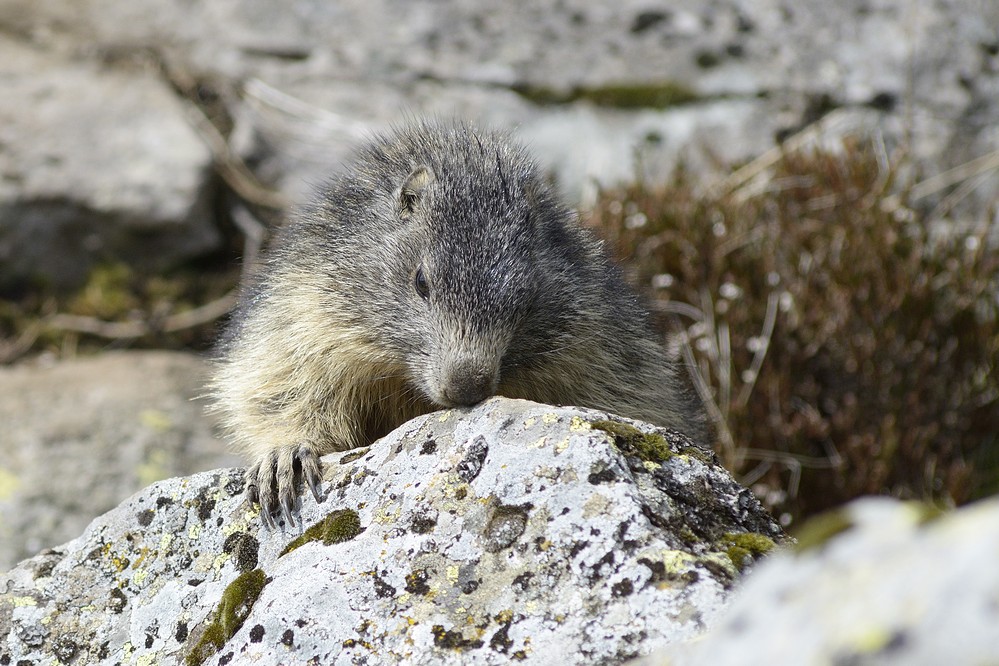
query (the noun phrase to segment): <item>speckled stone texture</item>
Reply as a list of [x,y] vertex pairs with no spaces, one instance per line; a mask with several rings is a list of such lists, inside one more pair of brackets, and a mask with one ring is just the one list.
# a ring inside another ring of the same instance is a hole
[[815,519],[802,534],[803,553],[778,555],[757,568],[733,598],[729,609],[712,632],[690,644],[673,646],[633,666],[709,666],[745,663],[794,666],[802,664],[927,666],[999,664],[999,498],[994,498],[942,515],[921,505],[882,498],[859,500],[836,512]]
[[281,554],[303,528],[262,529],[259,513],[244,502],[241,470],[224,470],[156,483],[97,520],[76,540],[27,560],[0,580],[0,660],[115,664],[182,663],[194,652],[205,664],[498,663],[614,663],[699,634],[715,621],[741,571],[784,534],[751,494],[681,435],[626,421],[599,412],[494,398],[473,409],[439,412],[411,421],[365,451],[325,458],[325,502],[303,499],[302,520],[309,527],[332,515],[319,529],[306,531],[305,544]]

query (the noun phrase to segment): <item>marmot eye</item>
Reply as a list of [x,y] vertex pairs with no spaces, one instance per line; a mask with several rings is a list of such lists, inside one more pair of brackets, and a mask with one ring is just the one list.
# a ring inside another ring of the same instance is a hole
[[429,300],[430,288],[423,267],[421,266],[417,268],[414,277],[414,287],[417,293],[425,300]]

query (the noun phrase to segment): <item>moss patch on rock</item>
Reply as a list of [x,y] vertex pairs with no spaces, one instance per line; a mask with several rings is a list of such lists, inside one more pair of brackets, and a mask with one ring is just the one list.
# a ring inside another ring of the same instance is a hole
[[267,582],[264,572],[260,569],[254,569],[239,576],[228,585],[223,594],[211,623],[206,626],[199,639],[184,659],[187,666],[199,666],[222,648],[225,644],[241,627],[251,611]]
[[358,514],[353,510],[346,509],[334,511],[321,520],[311,526],[300,536],[293,540],[281,551],[280,556],[286,555],[301,546],[312,541],[320,541],[326,545],[345,542],[354,538],[361,532],[361,528]]
[[776,545],[772,539],[759,533],[745,532],[747,533],[727,533],[722,536],[721,541],[727,555],[737,569],[741,570],[754,561],[773,550]]
[[676,455],[662,435],[646,433],[631,425],[608,420],[591,422],[591,426],[595,429],[603,431],[612,436],[616,445],[627,454],[636,455],[643,460],[656,463],[661,463]]

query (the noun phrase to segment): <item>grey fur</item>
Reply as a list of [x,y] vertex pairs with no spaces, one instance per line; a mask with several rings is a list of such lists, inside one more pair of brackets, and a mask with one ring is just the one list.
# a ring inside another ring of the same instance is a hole
[[318,200],[279,231],[257,285],[245,295],[218,360],[212,389],[236,447],[253,459],[248,476],[250,498],[260,502],[268,524],[280,510],[290,523],[297,499],[296,481],[306,480],[318,498],[319,455],[367,444],[412,417],[442,407],[470,405],[494,393],[548,403],[592,407],[678,429],[705,446],[708,435],[704,411],[646,321],[648,316],[595,240],[560,203],[524,150],[506,136],[456,122],[424,121],[373,140],[360,150],[352,166],[325,186]]

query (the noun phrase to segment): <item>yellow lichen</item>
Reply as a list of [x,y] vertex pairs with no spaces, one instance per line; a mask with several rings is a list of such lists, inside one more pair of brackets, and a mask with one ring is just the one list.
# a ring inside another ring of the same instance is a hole
[[684,551],[676,550],[668,550],[661,553],[659,560],[664,564],[666,572],[673,573],[680,573],[690,569],[692,565],[696,562],[696,558],[692,555]]
[[152,409],[145,409],[139,413],[139,419],[142,425],[158,433],[164,433],[169,431],[174,426],[168,414],[160,410]]
[[847,640],[859,654],[871,654],[879,652],[885,648],[892,640],[892,633],[881,627],[864,627],[860,632]]
[[0,501],[4,501],[9,499],[17,492],[21,485],[20,479],[14,474],[6,469],[0,468]]
[[168,467],[168,457],[165,451],[159,450],[153,450],[143,462],[139,464],[136,473],[141,485],[148,485],[168,477],[170,475]]
[[27,596],[15,596],[13,597],[8,597],[5,599],[11,601],[14,607],[37,606],[37,601],[33,597]]

